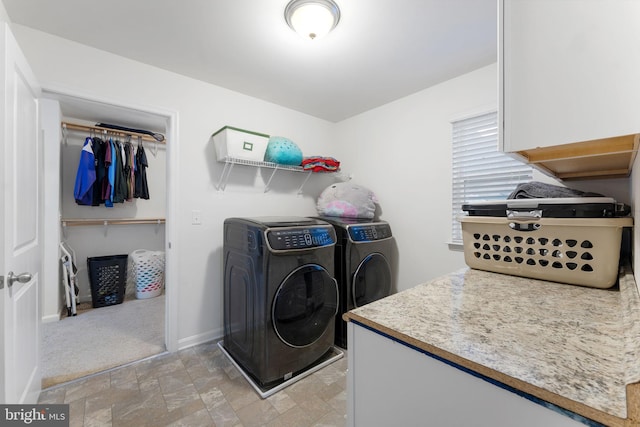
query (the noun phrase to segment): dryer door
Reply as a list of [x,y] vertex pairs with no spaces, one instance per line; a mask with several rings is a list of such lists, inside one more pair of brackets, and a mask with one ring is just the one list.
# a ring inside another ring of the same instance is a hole
[[283,342],[292,347],[305,347],[313,344],[323,335],[329,326],[333,327],[333,321],[338,309],[338,289],[336,280],[321,266],[314,264],[308,264],[297,268],[286,277],[277,290],[272,307],[272,320],[275,332]]
[[389,295],[391,290],[391,268],[389,263],[385,257],[379,253],[371,253],[359,264],[353,276],[352,287],[352,295],[354,306],[359,307]]

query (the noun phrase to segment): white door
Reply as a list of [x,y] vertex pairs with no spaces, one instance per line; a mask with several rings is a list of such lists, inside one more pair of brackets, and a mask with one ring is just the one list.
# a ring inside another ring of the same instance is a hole
[[0,197],[0,242],[0,274],[3,278],[3,285],[0,291],[0,351],[0,403],[36,403],[41,389],[40,348],[40,331],[41,235],[41,198],[42,152],[38,127],[38,98],[41,91],[6,22],[0,30],[0,80],[2,91],[0,110],[0,136],[2,140],[0,183],[4,189]]

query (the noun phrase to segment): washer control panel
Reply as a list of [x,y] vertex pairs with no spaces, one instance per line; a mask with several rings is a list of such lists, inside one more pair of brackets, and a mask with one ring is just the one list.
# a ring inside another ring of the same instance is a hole
[[306,249],[334,245],[336,242],[336,235],[333,226],[314,226],[312,227],[280,228],[270,229],[266,231],[266,237],[270,248],[275,251],[294,250]]
[[352,225],[348,227],[349,236],[352,241],[357,242],[366,242],[385,239],[392,237],[391,229],[388,223],[374,223],[372,224]]

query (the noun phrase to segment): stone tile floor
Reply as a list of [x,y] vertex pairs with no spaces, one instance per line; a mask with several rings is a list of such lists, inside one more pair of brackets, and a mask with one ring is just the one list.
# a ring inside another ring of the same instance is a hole
[[347,361],[346,356],[327,366],[266,399],[262,399],[214,343],[210,342],[171,354],[167,354],[44,390],[38,403],[68,403],[70,407],[70,426],[129,426],[134,427],[155,426],[226,426],[241,427],[264,426],[344,426],[346,422],[346,379]]

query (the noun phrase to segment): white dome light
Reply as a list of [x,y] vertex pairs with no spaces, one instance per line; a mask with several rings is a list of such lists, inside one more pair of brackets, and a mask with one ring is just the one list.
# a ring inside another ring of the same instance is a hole
[[312,40],[318,39],[329,33],[337,24],[340,18],[340,11],[336,3],[332,0],[293,0],[285,7],[285,20],[290,27],[304,38]]

